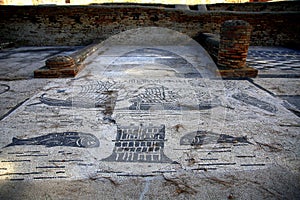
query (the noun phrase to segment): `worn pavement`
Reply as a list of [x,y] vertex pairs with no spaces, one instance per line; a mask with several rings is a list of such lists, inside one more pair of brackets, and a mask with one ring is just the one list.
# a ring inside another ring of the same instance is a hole
[[0,51],[0,99],[1,103],[0,122],[1,131],[0,150],[0,199],[300,199],[300,127],[300,80],[300,51],[279,47],[250,47],[247,64],[258,69],[258,78],[238,80],[225,80],[214,76],[215,65],[202,47],[185,36],[176,34],[168,40],[159,40],[161,33],[154,30],[150,40],[133,37],[123,42],[122,35],[113,37],[102,43],[97,51],[85,60],[86,67],[76,78],[56,79],[33,79],[33,71],[43,66],[46,59],[56,54],[69,54],[83,47],[31,47],[9,48]]

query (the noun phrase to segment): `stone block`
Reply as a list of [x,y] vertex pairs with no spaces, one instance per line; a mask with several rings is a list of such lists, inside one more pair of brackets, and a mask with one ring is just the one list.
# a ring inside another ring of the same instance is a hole
[[81,64],[79,64],[69,67],[53,69],[53,68],[51,69],[46,66],[34,71],[34,77],[37,78],[60,78],[75,77],[83,68],[84,70],[85,65]]
[[221,77],[224,78],[255,78],[257,76],[258,72],[258,70],[247,66],[245,67],[236,69],[220,68],[216,71],[216,75]]
[[67,68],[71,68],[75,66],[75,62],[73,58],[69,56],[61,55],[56,56],[52,57],[47,60],[46,61],[46,67],[50,69],[58,69]]
[[82,64],[85,59],[99,48],[99,44],[91,44],[80,50],[70,55],[71,56],[61,55],[55,56],[46,60],[45,64],[47,64],[45,66],[39,69],[34,71],[34,77],[37,78],[60,78],[75,77],[85,66],[86,65]]

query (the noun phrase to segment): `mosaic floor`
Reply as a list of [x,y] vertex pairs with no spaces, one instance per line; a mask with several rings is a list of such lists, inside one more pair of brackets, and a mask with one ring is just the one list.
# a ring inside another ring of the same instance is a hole
[[[223,80],[203,78],[200,70],[194,67],[186,58],[165,49],[131,47],[136,49],[127,53],[108,57],[104,54],[87,59],[89,65],[83,74],[74,79],[55,79],[48,84],[38,93],[26,101],[14,112],[1,121],[2,132],[1,147],[1,178],[8,180],[55,179],[83,179],[92,174],[98,176],[149,176],[165,173],[173,173],[179,170],[207,171],[248,170],[267,168],[275,162],[297,170],[292,163],[283,163],[290,157],[286,149],[297,153],[297,138],[285,136],[286,126],[299,123],[299,119],[283,106],[281,100],[256,87],[248,81],[236,80]],[[3,93],[10,89],[3,86]],[[105,59],[108,64],[98,62]],[[149,73],[154,70],[160,73]],[[112,51],[116,50],[112,48],[106,52]],[[271,152],[278,151],[276,155]],[[298,129],[293,127],[291,131]]]
[[285,48],[277,47],[269,48],[271,47],[250,47],[248,53],[247,61],[248,65],[255,68],[259,70],[259,77],[275,77],[273,76],[280,77],[300,77],[300,50],[294,50]]
[[174,172],[179,169],[192,170],[243,170],[266,167],[274,162],[282,162],[282,158],[289,157],[282,152],[280,159],[271,154],[272,150],[281,151],[285,148],[295,149],[292,144],[284,147],[280,144],[285,141],[297,142],[283,136],[284,128],[277,128],[278,135],[271,137],[274,131],[271,124],[276,123],[292,124],[299,120],[283,107],[278,100],[269,95],[265,94],[247,82],[233,81],[222,82],[198,79],[169,79],[159,80],[135,79],[123,80],[98,78],[102,81],[86,81],[62,82],[49,84],[45,90],[29,100],[13,114],[2,121],[1,160],[1,178],[12,180],[64,178],[73,179],[84,178],[91,174],[103,175],[107,176],[107,172],[119,175],[149,175]]
[[[68,55],[83,47],[19,47],[21,48],[13,49],[15,48],[4,49],[0,51],[0,80],[17,80],[24,79],[33,78],[32,70],[33,71],[37,69],[44,65],[45,61],[46,60],[51,57],[60,54]],[[13,62],[6,62],[9,60],[13,60]]]
[[[194,45],[188,46],[122,46],[104,46],[100,48],[86,60],[86,69],[75,78],[69,79],[55,79],[0,81],[0,94],[3,110],[0,122],[1,131],[0,150],[0,198],[9,196],[4,191],[18,191],[14,197],[35,198],[47,198],[70,197],[75,194],[74,187],[89,199],[98,198],[100,190],[105,198],[121,198],[125,194],[127,199],[154,199],[172,198],[174,194],[181,198],[197,199],[206,198],[212,199],[229,198],[239,195],[242,199],[279,198],[284,197],[283,190],[290,197],[296,197],[299,193],[298,186],[300,149],[299,127],[300,119],[297,115],[299,103],[298,79],[274,78],[261,78],[245,80],[223,80],[212,76],[214,65],[201,46]],[[279,75],[286,71],[283,65],[289,66],[289,73],[298,72],[297,60],[300,56],[297,51],[277,49],[260,51],[252,47],[249,57],[262,74],[275,68]],[[259,58],[272,60],[275,55],[279,64],[259,62]],[[48,191],[49,184],[60,192]],[[21,185],[26,185],[28,191],[19,191]],[[285,55],[286,61],[280,60]],[[289,185],[293,188],[284,188]]]

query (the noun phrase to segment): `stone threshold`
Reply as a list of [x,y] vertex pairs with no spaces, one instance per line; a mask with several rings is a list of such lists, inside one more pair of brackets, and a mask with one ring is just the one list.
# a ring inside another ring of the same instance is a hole
[[[71,55],[68,56],[74,61],[75,65],[68,67],[63,66],[59,67],[59,65],[54,68],[49,68],[47,65],[40,68],[34,71],[34,78],[63,78],[74,77],[81,71],[86,67],[83,63],[84,60],[93,53],[99,48],[99,44],[94,43],[87,46],[82,49],[71,54]],[[49,59],[45,62],[47,63]]]

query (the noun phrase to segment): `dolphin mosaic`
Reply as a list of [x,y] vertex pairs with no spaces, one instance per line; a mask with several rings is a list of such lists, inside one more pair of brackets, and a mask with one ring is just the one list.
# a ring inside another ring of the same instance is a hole
[[7,147],[21,145],[43,145],[47,147],[64,146],[71,147],[90,148],[99,147],[100,143],[97,137],[93,135],[88,133],[74,132],[64,132],[60,133],[51,133],[46,135],[25,139],[19,139],[14,137],[11,143],[3,148]]

